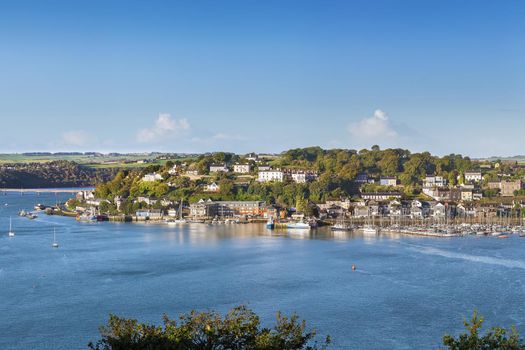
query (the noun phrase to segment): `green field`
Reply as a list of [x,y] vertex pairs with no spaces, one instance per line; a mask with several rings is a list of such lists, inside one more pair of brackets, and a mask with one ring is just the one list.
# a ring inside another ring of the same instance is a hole
[[[134,155],[136,154],[117,156],[107,156],[71,155],[35,155],[13,154],[0,154],[0,164],[13,163],[43,163],[61,160],[71,161],[80,164],[94,168],[125,168],[129,169],[146,167],[150,165],[161,165],[165,164],[167,160],[156,160],[155,156],[147,155]],[[177,158],[172,160],[186,161],[194,158],[188,157],[186,158]],[[147,160],[149,162],[141,163],[136,163],[143,160]]]

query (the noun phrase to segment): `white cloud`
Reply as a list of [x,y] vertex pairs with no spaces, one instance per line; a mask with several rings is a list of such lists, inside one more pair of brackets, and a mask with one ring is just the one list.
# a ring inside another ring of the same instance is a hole
[[91,137],[89,133],[83,130],[73,130],[65,132],[62,135],[62,141],[66,146],[70,146],[81,147],[88,145],[90,143]]
[[145,128],[138,131],[137,136],[137,141],[144,143],[155,141],[162,138],[179,135],[184,132],[190,129],[190,125],[186,118],[180,119],[176,119],[172,118],[170,114],[164,113],[160,113],[157,118],[154,124],[151,128]]
[[360,140],[373,142],[376,141],[380,141],[386,139],[391,140],[397,138],[398,134],[390,124],[389,118],[385,112],[377,108],[372,116],[363,119],[356,123],[349,124],[349,130],[352,136]]

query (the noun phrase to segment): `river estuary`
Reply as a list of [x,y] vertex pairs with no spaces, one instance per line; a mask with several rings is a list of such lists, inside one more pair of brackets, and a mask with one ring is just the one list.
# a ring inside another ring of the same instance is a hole
[[[525,238],[498,239],[491,237],[439,238],[382,235],[372,238],[349,234],[334,234],[324,228],[304,234],[269,230],[257,224],[209,226],[202,224],[171,226],[156,224],[80,223],[70,218],[41,215],[35,220],[17,217],[19,209],[30,209],[38,202],[49,204],[67,198],[68,194],[23,195],[12,193],[0,198],[0,349],[86,349],[88,341],[98,338],[98,326],[106,322],[109,312],[159,324],[163,313],[173,316],[195,309],[211,309],[221,312],[245,303],[259,314],[265,324],[272,323],[277,309],[287,313],[296,312],[322,336],[329,334],[333,341],[331,349],[437,349],[445,332],[461,332],[463,319],[476,309],[487,318],[487,325],[515,326],[525,335]],[[16,237],[7,237],[10,215]],[[52,249],[54,226],[60,247]]]

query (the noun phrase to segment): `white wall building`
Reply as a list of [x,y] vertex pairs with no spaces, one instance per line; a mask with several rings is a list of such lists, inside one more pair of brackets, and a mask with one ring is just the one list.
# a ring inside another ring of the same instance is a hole
[[482,181],[482,173],[479,171],[469,171],[465,172],[465,181],[470,182],[478,182]]
[[150,182],[159,181],[163,180],[163,178],[160,174],[156,173],[151,173],[143,176],[142,181],[146,182]]
[[272,170],[268,171],[260,171],[258,174],[258,181],[261,182],[272,182],[270,181],[282,182],[284,177],[284,173],[282,171],[278,170]]
[[251,167],[249,164],[235,164],[233,168],[235,173],[250,173]]

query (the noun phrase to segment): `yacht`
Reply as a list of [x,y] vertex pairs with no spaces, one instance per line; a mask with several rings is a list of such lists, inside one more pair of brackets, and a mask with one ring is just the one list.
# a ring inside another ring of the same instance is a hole
[[12,220],[10,216],[10,222],[8,234],[9,237],[14,237],[15,235],[14,231],[12,231]]
[[296,222],[287,224],[287,228],[294,229],[310,229],[311,227],[309,223],[306,223],[302,221],[298,222]]
[[379,231],[378,228],[375,227],[370,225],[365,225],[363,228],[363,234],[370,235],[377,235]]
[[183,218],[183,201],[181,198],[179,209],[179,218],[174,221],[175,224],[183,224],[187,223],[187,220]]
[[273,229],[275,225],[273,218],[274,217],[270,217],[267,222],[266,224],[266,228],[269,229]]
[[54,234],[52,247],[54,248],[58,248],[59,246],[58,242],[56,240],[56,229],[54,226]]

